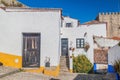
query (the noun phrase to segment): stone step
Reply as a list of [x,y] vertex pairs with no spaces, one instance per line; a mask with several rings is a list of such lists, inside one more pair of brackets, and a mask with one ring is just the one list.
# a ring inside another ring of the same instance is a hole
[[67,69],[60,69],[60,72],[69,72],[69,70]]
[[69,59],[69,57],[60,57],[60,59]]
[[59,69],[67,69],[68,71],[68,67],[62,67]]
[[64,69],[61,68],[60,70],[64,71],[68,71],[69,69],[68,68]]
[[68,60],[59,60],[62,61],[70,61]]
[[69,62],[69,60],[60,60],[60,62]]
[[65,62],[67,61],[60,61],[60,63],[66,63],[64,64],[69,63],[69,61]]
[[66,62],[62,61],[62,62],[59,63],[69,63],[69,61]]
[[69,60],[60,60],[60,62],[69,62]]
[[60,61],[65,60],[65,61],[70,59],[60,59]]
[[69,65],[69,63],[60,63],[60,65]]
[[61,61],[69,61],[69,58],[68,60],[64,59],[60,60]]
[[19,70],[21,69],[12,68],[10,67],[0,66],[0,78],[13,74],[14,74],[21,71]]
[[68,66],[60,66],[60,68],[68,68]]
[[61,63],[60,67],[63,67],[68,66],[70,65],[65,65],[67,64],[63,65]]
[[60,72],[69,72],[69,67],[68,69],[69,63],[69,57],[63,56],[61,56],[60,59]]
[[69,63],[60,63],[60,65],[69,65]]
[[69,58],[60,58],[60,60],[69,60]]
[[69,63],[69,61],[59,61],[62,63]]

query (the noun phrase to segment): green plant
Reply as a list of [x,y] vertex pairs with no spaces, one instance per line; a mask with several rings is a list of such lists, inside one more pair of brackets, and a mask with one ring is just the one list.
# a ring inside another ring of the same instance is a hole
[[73,72],[78,73],[88,73],[90,70],[91,72],[91,70],[93,66],[92,64],[85,55],[79,55],[76,57],[73,56]]
[[113,65],[116,72],[120,74],[120,59],[118,60],[116,60]]

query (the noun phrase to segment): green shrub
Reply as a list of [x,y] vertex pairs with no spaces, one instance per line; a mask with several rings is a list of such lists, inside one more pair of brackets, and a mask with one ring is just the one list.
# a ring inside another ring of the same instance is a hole
[[73,56],[73,72],[78,73],[88,73],[90,70],[91,72],[92,66],[93,68],[92,64],[85,55],[79,55],[76,57]]
[[120,59],[118,60],[116,60],[113,65],[116,72],[118,72],[120,75]]

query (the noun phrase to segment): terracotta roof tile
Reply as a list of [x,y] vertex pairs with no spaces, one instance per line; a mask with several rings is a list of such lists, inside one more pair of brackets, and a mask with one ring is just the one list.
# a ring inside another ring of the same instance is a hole
[[91,24],[96,24],[103,23],[96,20],[91,20],[93,21],[89,21],[83,24],[88,24],[86,25]]
[[110,39],[116,40],[120,40],[120,37],[113,37]]

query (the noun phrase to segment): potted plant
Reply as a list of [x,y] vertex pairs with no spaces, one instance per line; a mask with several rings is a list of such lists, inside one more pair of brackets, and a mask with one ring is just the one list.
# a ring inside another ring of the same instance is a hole
[[86,42],[84,48],[85,51],[87,52],[90,47],[90,46],[88,42]]

